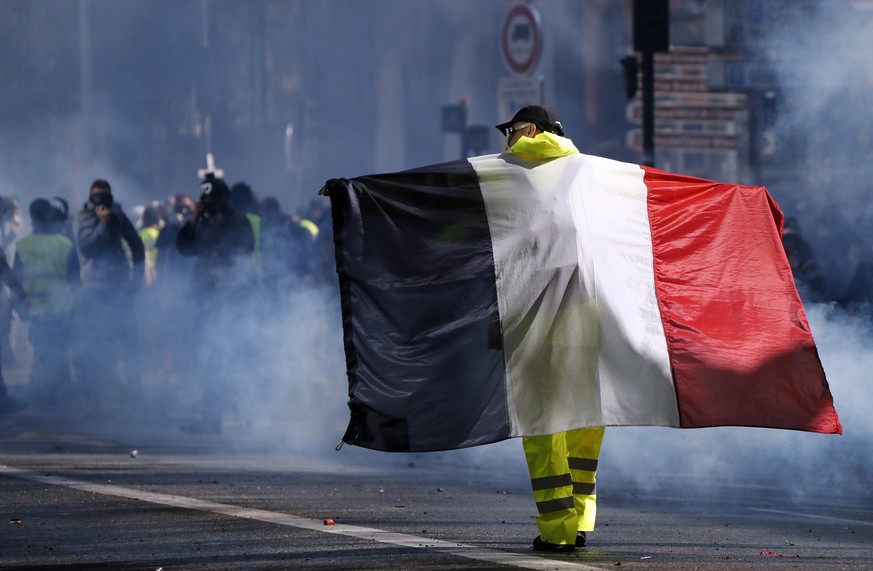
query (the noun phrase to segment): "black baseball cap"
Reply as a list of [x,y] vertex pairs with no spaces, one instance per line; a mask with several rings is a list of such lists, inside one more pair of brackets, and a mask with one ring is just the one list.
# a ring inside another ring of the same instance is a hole
[[563,127],[559,114],[554,109],[535,105],[531,105],[521,108],[510,121],[495,126],[501,133],[505,134],[507,128],[516,123],[521,122],[529,122],[535,124],[540,130],[556,134],[560,136],[564,136]]
[[200,199],[205,202],[212,203],[220,203],[230,198],[230,191],[225,181],[221,178],[215,177],[213,173],[207,173],[200,185]]

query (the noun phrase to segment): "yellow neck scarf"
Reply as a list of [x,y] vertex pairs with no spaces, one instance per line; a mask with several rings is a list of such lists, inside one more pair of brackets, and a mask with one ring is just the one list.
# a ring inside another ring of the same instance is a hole
[[514,154],[526,159],[535,160],[542,160],[568,156],[579,152],[570,139],[546,132],[542,132],[532,138],[522,136],[509,150]]

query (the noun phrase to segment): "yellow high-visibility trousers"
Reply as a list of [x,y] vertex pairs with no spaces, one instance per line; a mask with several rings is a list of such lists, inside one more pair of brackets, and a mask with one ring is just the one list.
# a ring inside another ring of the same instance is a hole
[[594,531],[596,515],[596,470],[604,433],[604,426],[573,430],[550,435],[521,438],[531,479],[532,488],[538,512],[536,519],[542,541],[554,544],[575,544],[577,531]]

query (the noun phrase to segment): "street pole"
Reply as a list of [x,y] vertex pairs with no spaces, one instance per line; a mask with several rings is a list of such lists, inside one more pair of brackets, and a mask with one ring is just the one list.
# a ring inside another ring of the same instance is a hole
[[670,15],[669,0],[633,0],[633,38],[634,50],[640,53],[641,59],[642,92],[643,138],[643,165],[655,167],[654,92],[654,53],[669,51],[669,33]]
[[92,94],[93,75],[90,19],[91,15],[90,7],[90,0],[78,0],[79,76],[79,86],[81,121],[81,163],[85,165],[86,170],[93,168],[94,153],[93,141],[95,137],[94,128]]
[[643,152],[643,165],[651,167],[655,167],[655,147],[654,124],[654,52],[648,50],[641,52],[642,98],[642,130],[643,140],[642,144]]

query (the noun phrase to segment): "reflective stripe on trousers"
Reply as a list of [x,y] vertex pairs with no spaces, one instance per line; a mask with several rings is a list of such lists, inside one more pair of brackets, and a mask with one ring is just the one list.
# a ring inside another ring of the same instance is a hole
[[577,531],[593,531],[596,517],[596,491],[595,478],[598,460],[604,433],[603,426],[574,430],[543,436],[523,437],[522,440],[538,512],[536,519],[542,540],[556,544],[570,544],[575,542]]

